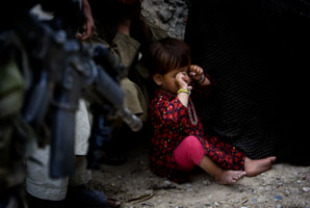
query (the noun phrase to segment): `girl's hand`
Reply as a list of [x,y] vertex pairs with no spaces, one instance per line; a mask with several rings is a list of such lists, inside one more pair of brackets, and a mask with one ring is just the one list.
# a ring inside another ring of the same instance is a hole
[[178,86],[180,87],[178,88],[187,89],[188,89],[188,86],[191,80],[189,76],[188,76],[186,72],[179,72],[176,76],[177,87]]
[[190,66],[190,70],[189,74],[192,79],[198,82],[199,82],[199,84],[204,86],[212,84],[211,83],[211,81],[206,77],[205,77],[203,69],[200,66],[196,65],[192,65]]
[[204,77],[204,72],[202,68],[200,66],[196,65],[191,65],[189,71],[189,75],[193,80],[198,81],[200,80],[203,75]]

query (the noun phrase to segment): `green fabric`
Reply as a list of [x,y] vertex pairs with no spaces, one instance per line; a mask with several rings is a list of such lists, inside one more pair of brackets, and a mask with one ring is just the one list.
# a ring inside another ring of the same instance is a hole
[[134,39],[127,35],[118,32],[114,38],[111,46],[112,50],[113,50],[119,55],[122,62],[126,67],[130,67],[132,64],[138,52],[140,47],[140,43]]
[[20,142],[13,141],[14,131],[19,131],[19,113],[23,104],[24,82],[18,66],[14,59],[11,58],[7,61],[2,61],[0,64],[0,132],[0,187],[4,188],[13,186],[16,184],[20,183],[23,175],[22,171],[20,170],[22,166],[20,158],[22,155],[22,147]]
[[23,102],[24,82],[22,76],[15,60],[11,58],[8,62],[4,63],[0,63],[0,116],[0,120],[10,115],[17,114],[20,110]]

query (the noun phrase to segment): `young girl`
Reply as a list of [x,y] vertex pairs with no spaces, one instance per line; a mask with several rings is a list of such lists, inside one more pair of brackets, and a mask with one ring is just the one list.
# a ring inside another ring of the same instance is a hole
[[[152,139],[151,166],[152,171],[158,175],[166,177],[176,182],[182,182],[188,179],[191,170],[197,165],[214,177],[217,182],[221,184],[231,184],[235,182],[243,176],[255,176],[270,169],[276,158],[272,157],[258,160],[252,160],[245,156],[243,152],[228,144],[221,141],[219,137],[206,135],[203,131],[203,127],[197,115],[192,101],[190,97],[203,96],[207,96],[214,85],[209,76],[203,73],[203,69],[196,65],[191,65],[190,50],[188,46],[183,41],[172,38],[165,38],[154,43],[149,47],[148,62],[152,77],[158,87],[155,91],[155,95],[150,104],[150,117],[154,130]],[[195,91],[191,92],[194,87]]]

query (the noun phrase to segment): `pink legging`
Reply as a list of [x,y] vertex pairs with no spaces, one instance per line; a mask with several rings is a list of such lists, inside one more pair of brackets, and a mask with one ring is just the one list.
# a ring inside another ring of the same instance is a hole
[[202,159],[204,155],[204,149],[201,143],[196,136],[189,136],[183,139],[183,140],[174,151],[174,157],[177,165],[178,165],[180,169],[185,171],[189,171],[193,169],[195,165],[200,165]]

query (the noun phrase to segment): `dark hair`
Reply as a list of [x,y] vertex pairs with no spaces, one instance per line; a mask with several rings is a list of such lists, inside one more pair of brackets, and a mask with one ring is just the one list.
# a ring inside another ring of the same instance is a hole
[[175,38],[168,37],[159,40],[151,44],[148,49],[148,53],[144,55],[146,55],[145,63],[150,70],[150,72],[153,76],[156,73],[162,74],[166,74],[172,70],[183,67],[191,65],[190,49],[188,45],[182,40]]

